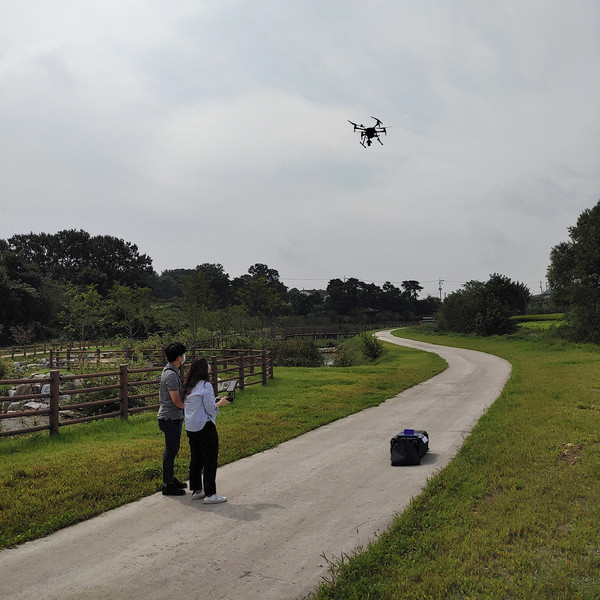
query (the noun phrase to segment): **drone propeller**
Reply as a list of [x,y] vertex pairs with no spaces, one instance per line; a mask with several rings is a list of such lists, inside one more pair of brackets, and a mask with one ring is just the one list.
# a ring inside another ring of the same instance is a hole
[[359,130],[364,131],[364,125],[362,124],[359,125],[349,120],[347,121],[354,126],[354,131]]

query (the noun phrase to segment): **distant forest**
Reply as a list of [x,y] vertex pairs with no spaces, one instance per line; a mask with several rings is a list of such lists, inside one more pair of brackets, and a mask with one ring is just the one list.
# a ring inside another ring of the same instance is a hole
[[139,252],[136,245],[112,236],[93,236],[82,230],[64,230],[55,234],[39,233],[16,235],[0,242],[0,345],[56,339],[90,339],[100,337],[146,337],[153,334],[180,335],[189,340],[200,339],[208,332],[238,332],[257,327],[332,324],[361,324],[408,321],[432,314],[439,308],[440,302],[436,297],[418,298],[422,288],[417,280],[405,280],[399,288],[387,281],[382,287],[353,278],[330,280],[325,290],[305,291],[287,287],[281,282],[278,271],[260,263],[249,266],[247,274],[231,279],[220,264],[204,263],[192,269],[172,269],[156,274],[150,257]]

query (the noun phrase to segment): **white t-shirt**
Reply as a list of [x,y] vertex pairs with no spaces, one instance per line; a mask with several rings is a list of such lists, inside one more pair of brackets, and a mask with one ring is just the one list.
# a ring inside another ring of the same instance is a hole
[[194,432],[199,431],[204,428],[208,420],[216,424],[216,415],[219,412],[216,406],[216,401],[212,384],[207,381],[199,381],[185,398],[185,425],[186,431]]

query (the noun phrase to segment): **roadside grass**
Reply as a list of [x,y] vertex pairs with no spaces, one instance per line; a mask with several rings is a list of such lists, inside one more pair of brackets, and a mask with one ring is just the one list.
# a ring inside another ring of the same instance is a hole
[[520,322],[528,322],[551,321],[559,321],[564,317],[564,313],[545,313],[543,314],[533,314],[519,315],[511,317],[514,320]]
[[361,552],[331,565],[331,577],[314,595],[313,599],[439,599],[534,600],[539,599],[590,600],[600,598],[600,396],[600,355],[596,346],[571,344],[522,326],[521,332],[509,337],[481,338],[430,333],[416,329],[398,331],[397,335],[444,345],[464,347],[501,356],[513,364],[512,375],[500,397],[482,417],[454,460],[443,470],[431,478],[425,489],[377,540]]
[[[99,514],[107,510],[157,492],[161,486],[163,437],[157,427],[155,413],[133,416],[126,421],[111,419],[61,428],[61,434],[51,439],[47,433],[0,439],[0,547],[7,547],[44,536],[59,529]],[[220,465],[264,450],[320,426],[379,403],[443,370],[446,364],[438,356],[386,344],[386,353],[371,364],[345,368],[275,368],[275,378],[265,386],[252,386],[237,395],[234,403],[222,409],[218,421],[220,441]],[[187,479],[188,448],[187,439],[183,433],[181,449],[176,465],[176,475],[183,480]]]

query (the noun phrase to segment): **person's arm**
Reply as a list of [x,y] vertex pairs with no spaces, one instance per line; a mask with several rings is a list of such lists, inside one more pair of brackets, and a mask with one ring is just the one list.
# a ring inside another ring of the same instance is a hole
[[204,404],[205,409],[208,414],[214,417],[217,413],[217,409],[224,405],[229,404],[225,397],[221,397],[215,398],[213,388],[211,384],[209,384],[204,386],[202,396]]
[[216,406],[219,407],[221,407],[230,404],[226,396],[221,396],[216,399]]
[[169,390],[169,392],[171,400],[175,406],[183,410],[185,406],[183,401],[181,400],[180,393],[178,390],[172,391],[174,390]]

